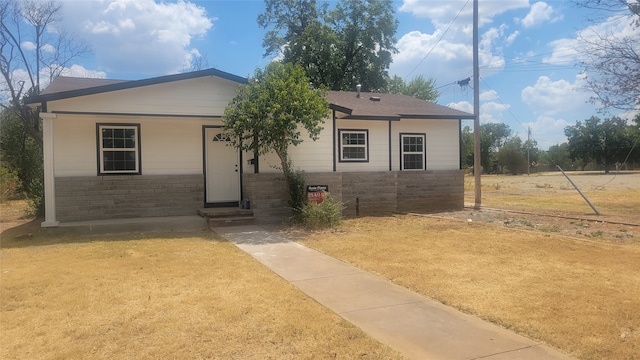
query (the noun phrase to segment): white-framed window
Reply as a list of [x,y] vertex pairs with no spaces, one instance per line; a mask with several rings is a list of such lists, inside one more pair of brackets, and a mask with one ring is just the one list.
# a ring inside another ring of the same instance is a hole
[[98,174],[140,174],[140,124],[97,124],[98,162]]
[[425,144],[426,140],[426,134],[400,134],[401,158],[401,170],[425,170],[426,168]]
[[338,129],[339,143],[339,162],[369,162],[368,139],[368,130]]

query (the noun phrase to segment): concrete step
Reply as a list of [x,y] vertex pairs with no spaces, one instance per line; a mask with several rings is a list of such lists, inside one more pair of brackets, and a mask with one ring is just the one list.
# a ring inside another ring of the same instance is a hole
[[202,208],[198,210],[198,214],[207,220],[209,227],[217,227],[234,226],[251,225],[255,224],[255,219],[253,214],[253,210],[249,209],[229,208]]
[[231,216],[253,216],[253,210],[249,209],[229,208],[224,207],[222,208],[202,208],[198,209],[198,214],[203,217],[208,218],[233,217]]
[[208,218],[207,220],[210,228],[221,227],[237,226],[254,225],[255,223],[255,217],[251,216],[233,216],[231,217],[218,217]]

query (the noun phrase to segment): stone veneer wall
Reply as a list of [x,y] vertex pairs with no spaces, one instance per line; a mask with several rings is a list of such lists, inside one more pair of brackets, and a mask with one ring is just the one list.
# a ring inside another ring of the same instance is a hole
[[204,202],[204,175],[116,175],[110,176],[62,177],[55,178],[56,204],[56,210],[57,220],[64,222],[103,219],[166,216],[194,215]]
[[[464,205],[464,173],[461,169],[451,171],[357,172],[305,173],[309,185],[328,185],[330,194],[345,203],[344,215],[348,217],[356,216],[357,211],[360,216],[383,215],[395,212],[420,212],[424,213],[449,210],[461,210]],[[284,220],[289,214],[284,178],[280,173],[245,173],[243,177],[243,196],[251,201],[251,206],[258,222],[276,222]]]

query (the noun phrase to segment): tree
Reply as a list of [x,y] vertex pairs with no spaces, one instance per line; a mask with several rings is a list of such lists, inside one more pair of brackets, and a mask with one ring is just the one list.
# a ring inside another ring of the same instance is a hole
[[401,94],[432,102],[436,102],[440,94],[435,88],[436,84],[435,79],[432,78],[426,79],[421,75],[414,77],[408,84],[400,77],[394,74],[394,77],[387,80],[386,92],[393,94]]
[[72,60],[89,52],[89,47],[75,39],[58,26],[62,9],[61,3],[50,1],[26,0],[0,0],[0,73],[2,77],[0,81],[0,94],[2,114],[3,151],[12,151],[20,148],[24,153],[3,157],[3,166],[10,166],[18,175],[24,192],[32,204],[32,210],[39,213],[42,209],[43,184],[42,179],[42,128],[39,116],[39,110],[28,106],[23,102],[24,96],[38,95],[44,82],[41,78],[44,74],[48,83],[61,74],[70,64]]
[[527,160],[523,151],[522,139],[517,135],[505,141],[502,147],[498,150],[497,157],[498,163],[509,170],[514,175],[528,171],[527,170]]
[[496,161],[496,154],[504,142],[511,134],[509,126],[503,123],[487,123],[480,126],[481,146],[481,162],[484,172],[491,172],[494,168],[494,161]]
[[640,3],[626,0],[577,0],[578,5],[590,9],[595,16],[590,20],[601,22],[623,21],[628,22],[631,28],[623,35],[616,36],[609,34],[583,33],[580,38],[583,47],[582,54],[585,59],[582,63],[586,74],[587,88],[595,93],[592,102],[602,104],[602,108],[612,108],[624,110],[633,110],[640,106]]
[[257,69],[253,77],[248,80],[248,84],[239,86],[236,95],[225,110],[223,120],[227,129],[232,135],[232,143],[241,150],[256,152],[259,156],[273,151],[279,158],[289,193],[293,190],[289,179],[293,171],[288,152],[290,146],[298,146],[303,140],[300,128],[306,130],[310,139],[317,140],[328,111],[328,104],[325,90],[310,88],[308,79],[300,65],[272,62],[263,70]]
[[42,152],[36,140],[27,133],[24,129],[24,123],[12,112],[3,109],[0,114],[0,148],[2,151],[0,154],[0,167],[10,173],[15,174],[19,182],[18,190],[27,195],[27,199],[31,202],[31,210],[35,213],[40,213],[43,209],[42,197],[43,185],[43,165]]
[[593,116],[583,122],[578,121],[575,126],[570,126],[566,127],[564,132],[568,139],[570,158],[573,160],[580,159],[584,161],[593,161],[603,167],[607,174],[616,163],[622,163],[631,151],[633,142],[626,121],[618,117],[608,118],[603,121],[597,117]]
[[[501,123],[488,123],[480,125],[481,147],[481,163],[483,168],[483,172],[490,172],[494,171],[494,163],[498,160],[496,156],[505,140],[509,138],[511,131],[508,125]],[[463,166],[468,167],[473,166],[474,160],[474,138],[473,133],[470,127],[465,126],[462,131],[462,156]]]
[[394,46],[398,23],[394,16],[394,8],[391,0],[342,0],[331,10],[326,4],[318,6],[316,0],[266,0],[265,11],[258,16],[258,25],[268,30],[264,37],[265,56],[282,54],[282,61],[301,64],[315,87],[324,86],[333,90],[353,90],[358,83],[366,91],[376,91],[384,88],[388,69],[392,60],[391,55],[397,51]]
[[4,109],[14,114],[23,122],[25,131],[35,139],[38,146],[42,146],[42,135],[38,113],[22,103],[22,99],[26,95],[38,94],[42,85],[41,74],[46,75],[48,82],[60,75],[73,59],[89,52],[89,47],[75,39],[56,26],[60,19],[62,8],[61,3],[49,1],[25,0],[21,1],[11,0],[1,0],[0,5],[0,47],[1,51],[0,60],[0,71],[2,78],[3,91],[7,94],[9,99],[8,104],[1,104]]
[[463,168],[469,168],[473,167],[474,163],[474,134],[469,126],[465,126],[462,130],[461,136],[461,140],[462,164]]
[[569,144],[565,142],[565,143],[550,146],[548,150],[542,154],[542,161],[546,162],[548,165],[554,169],[559,166],[564,170],[574,170],[575,166],[574,162],[570,159]]

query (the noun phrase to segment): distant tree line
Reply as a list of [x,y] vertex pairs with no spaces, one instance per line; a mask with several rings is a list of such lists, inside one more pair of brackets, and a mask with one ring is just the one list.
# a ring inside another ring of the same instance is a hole
[[[640,166],[640,113],[629,123],[623,119],[616,117],[601,119],[595,116],[565,128],[564,132],[568,139],[565,143],[553,145],[546,151],[540,150],[535,140],[523,140],[517,135],[513,135],[508,125],[501,123],[490,123],[481,125],[481,161],[484,173],[502,173],[519,174],[540,171],[555,171],[559,165],[563,170],[595,170],[607,173],[612,170],[623,169],[633,169]],[[473,131],[467,126],[461,131],[463,168],[473,168]]]

